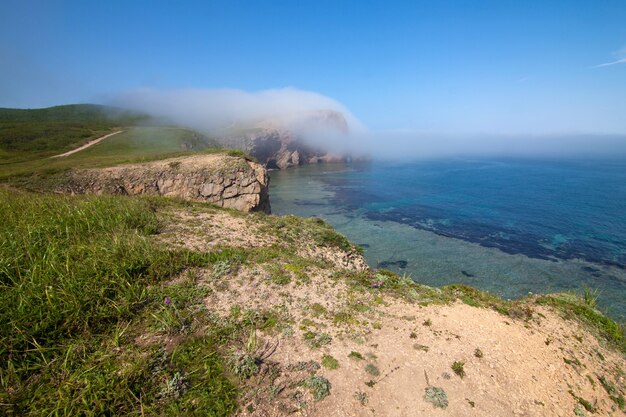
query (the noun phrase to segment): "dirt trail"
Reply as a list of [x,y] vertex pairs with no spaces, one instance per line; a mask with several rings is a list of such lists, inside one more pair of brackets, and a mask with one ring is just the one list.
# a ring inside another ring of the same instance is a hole
[[107,138],[120,133],[124,132],[124,130],[120,130],[108,134],[93,140],[77,148],[67,152],[60,154],[52,156],[51,158],[56,158],[65,157],[73,154],[88,148],[102,141]]

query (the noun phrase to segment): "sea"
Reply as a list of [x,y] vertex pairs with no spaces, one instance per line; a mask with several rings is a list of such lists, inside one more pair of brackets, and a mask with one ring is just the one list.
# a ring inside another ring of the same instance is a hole
[[463,283],[512,299],[535,293],[574,292],[581,294],[586,290],[596,294],[599,307],[618,321],[626,322],[626,160],[466,159],[458,159],[306,165],[270,173],[270,197],[273,214],[322,218],[363,249],[365,257],[371,267],[393,270],[423,284],[434,286]]

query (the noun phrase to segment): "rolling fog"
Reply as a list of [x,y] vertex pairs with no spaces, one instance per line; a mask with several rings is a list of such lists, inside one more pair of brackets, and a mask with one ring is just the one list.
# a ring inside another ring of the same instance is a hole
[[[626,135],[604,134],[580,132],[549,132],[545,134],[495,134],[487,132],[450,133],[433,131],[401,130],[378,131],[369,129],[346,106],[334,99],[315,92],[289,88],[250,92],[234,89],[203,89],[167,90],[146,89],[129,91],[116,96],[109,104],[147,113],[174,123],[215,135],[221,135],[229,129],[241,127],[253,127],[265,121],[277,122],[295,132],[308,144],[335,152],[381,159],[414,159],[464,156],[477,157],[483,156],[526,157],[626,157]],[[319,110],[330,110],[342,113],[350,131],[346,134],[333,127],[307,124],[306,115]]]

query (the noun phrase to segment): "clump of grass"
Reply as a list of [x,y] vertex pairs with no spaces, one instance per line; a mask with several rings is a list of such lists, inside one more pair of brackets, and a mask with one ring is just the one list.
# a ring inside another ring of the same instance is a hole
[[569,390],[570,395],[576,399],[579,404],[583,406],[586,410],[592,413],[595,413],[596,409],[594,405],[592,403],[585,399],[574,394],[573,390]]
[[422,324],[427,327],[433,326],[432,325],[432,320],[430,319],[426,319],[428,320],[425,320]]
[[269,278],[271,282],[277,285],[281,285],[282,286],[291,283],[292,279],[291,274],[284,269],[284,268],[279,265],[272,265],[269,269],[270,274]]
[[223,260],[225,261],[219,261],[214,264],[211,276],[214,279],[218,279],[229,274],[231,271],[232,267],[229,261]]
[[465,363],[462,361],[456,361],[452,364],[451,368],[455,374],[459,376],[460,378],[464,378],[466,374],[464,368]]
[[369,374],[373,376],[378,376],[380,375],[380,371],[378,367],[373,364],[367,364],[365,368],[365,371]]
[[582,298],[585,305],[591,308],[596,308],[597,304],[598,294],[598,289],[593,289],[586,287],[583,290],[583,294]]
[[327,313],[327,309],[322,305],[318,303],[315,303],[310,306],[312,312],[315,317],[319,317],[324,315]]
[[570,359],[563,357],[565,363],[572,366],[578,366],[578,367],[582,365],[580,361],[575,357],[572,358],[574,359]]
[[448,405],[448,398],[446,392],[442,388],[431,386],[425,387],[425,395],[424,397],[426,401],[432,403],[435,408],[440,408],[445,409]]
[[367,405],[368,401],[367,393],[360,391],[358,391],[354,393],[354,397],[360,404],[364,406]]
[[329,344],[332,342],[332,338],[329,334],[325,333],[317,333],[309,331],[304,334],[304,339],[311,348],[316,349]]
[[364,358],[362,354],[358,352],[354,351],[351,351],[348,355],[348,356],[350,359],[359,360],[364,360]]
[[334,370],[339,368],[339,361],[330,355],[323,355],[321,362],[322,366],[328,369]]
[[623,395],[618,390],[615,385],[603,376],[599,376],[598,379],[606,391],[612,401],[616,403],[620,409],[624,410],[626,406],[626,402]]
[[330,394],[332,386],[329,380],[321,376],[317,375],[313,375],[303,381],[303,386],[309,389],[313,395],[313,396],[316,401],[320,401]]
[[287,369],[290,371],[307,371],[311,373],[315,373],[321,367],[319,363],[313,360],[309,360],[311,361],[301,361],[294,364],[287,365]]

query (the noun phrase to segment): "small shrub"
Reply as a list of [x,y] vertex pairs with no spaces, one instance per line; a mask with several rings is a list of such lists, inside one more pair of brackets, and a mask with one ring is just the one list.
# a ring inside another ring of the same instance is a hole
[[239,352],[232,355],[230,359],[230,366],[233,373],[237,376],[242,379],[247,379],[256,374],[259,370],[259,364],[257,358],[253,355],[249,353],[243,352]]
[[424,321],[423,324],[425,326],[429,327],[433,324],[432,323],[431,319],[428,319]]
[[332,386],[329,380],[321,376],[317,375],[313,375],[303,381],[303,385],[310,390],[314,397],[317,402],[329,395],[331,390]]
[[424,397],[426,401],[432,403],[435,408],[440,408],[445,409],[448,405],[448,398],[446,392],[442,388],[431,386],[425,387],[425,395]]
[[362,354],[358,352],[354,351],[351,351],[348,355],[348,356],[350,359],[359,360],[364,360],[364,358]]
[[217,279],[229,274],[231,271],[231,265],[229,261],[217,261],[213,266],[213,270],[211,276],[213,279]]
[[368,364],[365,368],[365,371],[369,374],[373,376],[378,376],[380,375],[380,371],[378,367],[372,364]]
[[322,366],[328,369],[334,370],[339,368],[339,361],[330,355],[325,355],[322,357],[321,364]]
[[466,374],[464,370],[464,365],[465,363],[461,361],[455,361],[452,365],[451,367],[455,374],[457,374],[460,378],[464,378]]
[[329,344],[332,342],[332,338],[329,334],[325,333],[320,333],[318,334],[314,332],[309,331],[304,334],[304,338],[307,343],[311,348],[316,349]]
[[364,406],[367,405],[368,400],[367,395],[367,393],[359,391],[357,391],[356,393],[355,391],[354,397],[360,404]]

